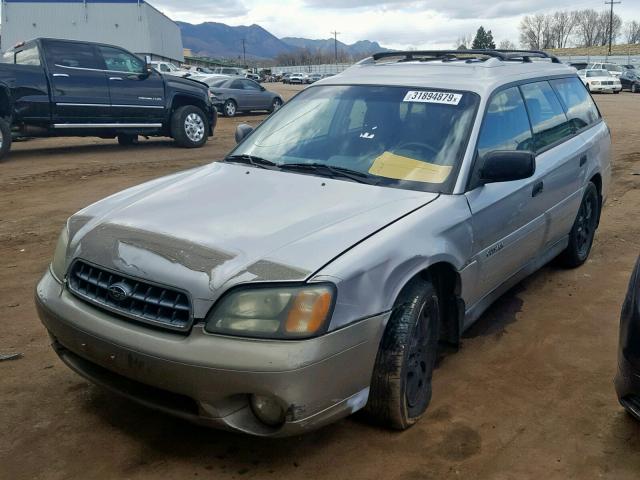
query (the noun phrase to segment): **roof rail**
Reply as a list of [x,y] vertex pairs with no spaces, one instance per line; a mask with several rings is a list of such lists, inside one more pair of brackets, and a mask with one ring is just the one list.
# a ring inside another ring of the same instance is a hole
[[532,58],[545,58],[550,59],[552,63],[561,63],[558,58],[543,51],[531,50],[513,50],[491,49],[470,49],[468,50],[432,50],[410,51],[397,51],[381,52],[373,54],[371,58],[374,62],[385,58],[404,57],[399,61],[408,61],[424,59],[459,60],[463,60],[482,56],[496,58],[502,61],[520,61],[524,63],[530,63]]

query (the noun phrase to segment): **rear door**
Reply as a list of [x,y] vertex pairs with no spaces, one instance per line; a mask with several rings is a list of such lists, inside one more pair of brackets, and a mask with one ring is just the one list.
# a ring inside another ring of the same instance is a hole
[[165,92],[164,81],[161,75],[153,69],[147,73],[145,62],[138,57],[122,49],[115,47],[98,45],[97,49],[103,60],[109,89],[112,107],[112,115],[121,123],[156,123],[164,119],[165,105]]
[[[567,117],[556,92],[548,81],[538,81],[520,86],[526,104],[534,136],[534,147],[536,154],[536,169],[542,185],[543,193],[540,198],[547,215],[547,224],[545,236],[545,245],[550,246],[565,237],[571,229],[581,198],[580,188],[581,184],[580,173],[587,161],[587,144],[576,134],[576,130]],[[576,77],[571,81],[580,82]],[[584,91],[583,86],[577,85]]]
[[545,211],[542,197],[544,193],[540,188],[541,179],[538,170],[531,178],[520,180],[482,185],[477,183],[484,156],[493,151],[531,151],[533,147],[533,138],[524,101],[518,87],[514,86],[495,93],[489,101],[478,140],[475,165],[471,181],[471,190],[465,194],[472,213],[472,225],[474,241],[473,254],[480,268],[480,276],[473,297],[478,300],[498,287],[516,273],[537,254],[543,244],[545,232]]
[[110,101],[108,85],[103,63],[96,49],[95,45],[77,42],[69,42],[57,40],[47,40],[42,42],[45,59],[48,69],[52,89],[53,113],[54,127],[59,128],[76,127],[81,124],[91,125],[104,122],[110,115]]

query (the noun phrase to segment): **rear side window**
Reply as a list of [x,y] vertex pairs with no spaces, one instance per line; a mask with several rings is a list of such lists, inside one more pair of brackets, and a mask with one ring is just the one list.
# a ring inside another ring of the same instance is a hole
[[512,150],[532,150],[532,137],[530,125],[522,95],[517,87],[512,87],[499,92],[491,100],[488,106],[477,145],[478,155],[483,156],[491,151]]
[[555,93],[547,81],[543,81],[524,85],[520,87],[526,103],[534,135],[534,144],[536,150],[540,150],[565,138],[573,134],[573,130]]
[[100,57],[94,47],[91,45],[79,43],[63,42],[48,42],[45,47],[48,63],[64,67],[99,69],[105,68]]
[[40,66],[40,60],[38,47],[34,45],[32,47],[16,52],[15,57],[15,64],[36,66]]
[[575,130],[579,130],[588,126],[599,120],[600,115],[594,102],[588,93],[582,82],[577,78],[562,78],[564,79],[552,80],[550,83],[557,93],[560,100],[565,110],[570,123]]

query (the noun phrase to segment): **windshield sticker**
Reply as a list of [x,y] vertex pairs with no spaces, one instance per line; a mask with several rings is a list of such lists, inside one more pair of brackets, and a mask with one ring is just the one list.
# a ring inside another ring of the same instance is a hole
[[408,91],[404,98],[403,102],[433,103],[451,105],[458,105],[462,98],[462,94],[447,92],[425,91]]
[[387,151],[376,158],[369,169],[369,173],[377,176],[394,179],[440,184],[445,182],[452,170],[452,166],[446,166],[438,165],[395,154]]

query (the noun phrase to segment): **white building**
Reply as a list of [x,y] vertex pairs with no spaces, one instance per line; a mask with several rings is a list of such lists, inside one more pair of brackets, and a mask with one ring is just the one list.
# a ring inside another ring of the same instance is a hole
[[20,42],[42,37],[90,41],[116,45],[143,56],[149,54],[155,59],[183,62],[183,49],[180,30],[177,24],[143,0],[2,0],[0,50],[5,51]]

